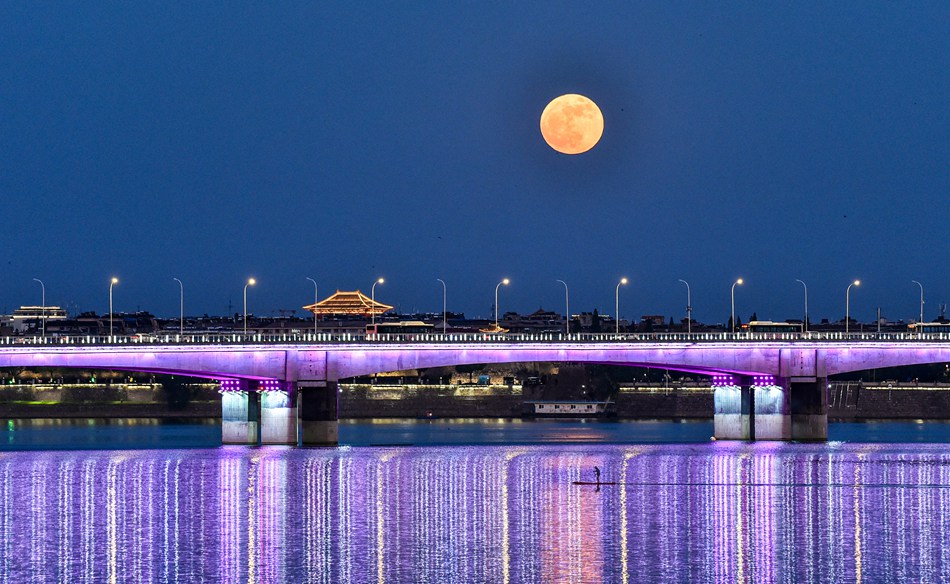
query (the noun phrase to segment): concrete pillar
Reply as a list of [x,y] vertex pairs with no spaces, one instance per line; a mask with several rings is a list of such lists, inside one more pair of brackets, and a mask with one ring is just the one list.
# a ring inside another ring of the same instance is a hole
[[828,436],[827,387],[827,377],[805,377],[799,378],[791,377],[789,381],[791,420],[791,439],[798,441],[826,441]]
[[755,394],[751,384],[751,378],[739,377],[728,375],[718,375],[713,378],[714,396],[714,435],[715,439],[734,440],[755,440]]
[[221,382],[222,404],[222,444],[257,444],[259,437],[260,403],[258,392],[249,389],[247,380],[225,380]]
[[298,405],[300,413],[301,439],[303,445],[336,445],[338,441],[338,385],[336,381],[316,382],[302,382],[297,382]]
[[754,406],[754,420],[755,440],[768,440],[787,441],[791,439],[791,422],[788,380],[777,379],[770,375],[753,376]]
[[261,415],[261,444],[278,444],[297,445],[298,441],[297,432],[297,410],[291,384],[275,380],[266,380],[258,382],[258,389],[260,393]]

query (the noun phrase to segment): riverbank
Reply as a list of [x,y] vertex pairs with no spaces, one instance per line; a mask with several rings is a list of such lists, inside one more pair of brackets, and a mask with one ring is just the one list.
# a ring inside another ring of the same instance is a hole
[[[525,398],[519,393],[479,395],[454,395],[444,392],[411,392],[399,397],[392,392],[385,397],[344,389],[340,394],[339,417],[343,419],[402,418],[520,418],[525,412]],[[829,419],[835,421],[892,420],[950,420],[950,388],[889,388],[885,386],[866,387],[854,384],[833,384],[829,391]],[[141,396],[135,401],[108,401],[64,402],[12,401],[0,402],[0,419],[60,418],[221,418],[220,396],[215,393],[202,398],[173,406],[166,401],[145,401]],[[713,414],[713,391],[679,391],[671,390],[622,391],[614,399],[618,419],[711,419]]]
[[166,419],[179,418],[196,419],[221,418],[221,405],[219,400],[207,402],[192,402],[181,408],[172,408],[162,403],[6,403],[0,403],[0,419],[37,419],[60,418],[161,418]]

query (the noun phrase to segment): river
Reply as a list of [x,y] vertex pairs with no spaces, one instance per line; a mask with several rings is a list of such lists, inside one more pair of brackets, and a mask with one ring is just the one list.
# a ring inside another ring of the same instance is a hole
[[[889,422],[831,425],[831,442],[820,444],[710,442],[711,423],[441,420],[350,421],[340,424],[340,448],[220,447],[218,424],[175,424],[141,421],[3,421],[0,445],[0,582],[391,582],[395,583],[570,582],[950,582],[950,466],[950,424]],[[604,485],[574,484],[595,481],[595,466]]]

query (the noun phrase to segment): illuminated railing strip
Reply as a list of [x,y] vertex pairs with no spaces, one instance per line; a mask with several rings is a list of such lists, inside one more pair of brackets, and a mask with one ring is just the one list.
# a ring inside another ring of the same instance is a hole
[[909,342],[950,342],[950,333],[851,333],[829,332],[789,333],[758,333],[754,332],[734,333],[580,333],[568,335],[561,333],[500,334],[468,333],[430,334],[426,333],[404,334],[307,333],[285,334],[255,334],[229,333],[170,335],[153,334],[141,335],[34,337],[21,336],[0,338],[0,346],[27,345],[32,346],[127,345],[207,345],[274,344],[347,344],[370,343],[376,344],[427,343],[436,344],[467,343],[606,343],[670,342],[674,343],[769,342],[800,342],[823,341],[858,342],[866,341]]

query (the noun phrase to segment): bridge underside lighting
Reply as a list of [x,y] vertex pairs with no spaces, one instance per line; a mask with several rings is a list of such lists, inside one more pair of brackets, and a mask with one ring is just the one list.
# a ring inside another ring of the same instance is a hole
[[270,391],[285,391],[285,388],[281,382],[275,379],[267,379],[258,381],[258,390],[263,392]]
[[733,375],[714,375],[712,379],[712,387],[739,387]]
[[776,384],[776,378],[772,375],[759,375],[753,377],[753,386],[760,388],[768,388],[772,389],[781,387]]
[[240,380],[234,379],[224,379],[219,381],[220,386],[218,391],[222,393],[224,392],[241,391],[241,385]]

